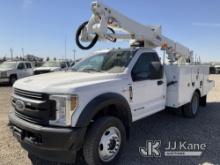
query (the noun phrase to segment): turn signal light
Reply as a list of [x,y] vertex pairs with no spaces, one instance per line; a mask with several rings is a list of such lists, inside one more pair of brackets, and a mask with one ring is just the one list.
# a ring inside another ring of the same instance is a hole
[[77,109],[78,103],[78,97],[76,96],[71,96],[71,111],[75,111],[76,107]]

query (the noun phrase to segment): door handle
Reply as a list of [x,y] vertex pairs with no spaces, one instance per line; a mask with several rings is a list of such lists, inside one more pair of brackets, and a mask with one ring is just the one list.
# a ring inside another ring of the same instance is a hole
[[161,79],[160,81],[157,81],[157,85],[162,85],[164,83]]

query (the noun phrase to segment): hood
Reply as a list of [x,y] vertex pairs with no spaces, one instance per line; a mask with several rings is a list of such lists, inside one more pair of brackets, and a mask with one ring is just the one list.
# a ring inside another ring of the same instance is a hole
[[61,69],[58,67],[37,67],[39,68],[35,68],[34,71],[38,71],[47,70],[53,71]]
[[29,91],[38,92],[59,93],[68,93],[70,89],[71,90],[72,90],[78,87],[87,86],[93,84],[95,84],[114,80],[117,76],[117,74],[103,73],[94,73],[74,72],[56,72],[52,73],[40,75],[30,77],[19,80],[14,84],[14,88],[16,88]]
[[0,68],[0,72],[9,71],[13,70],[14,69],[6,68],[4,69]]

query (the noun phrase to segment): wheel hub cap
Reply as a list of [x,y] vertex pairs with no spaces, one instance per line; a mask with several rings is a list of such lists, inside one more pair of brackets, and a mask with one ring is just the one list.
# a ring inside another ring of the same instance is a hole
[[115,127],[111,127],[107,129],[102,136],[99,145],[99,156],[102,161],[107,162],[108,162],[115,158],[115,157],[118,153],[120,149],[121,143],[121,134],[119,130]]
[[196,114],[196,113],[198,109],[198,105],[199,107],[198,103],[199,105],[198,98],[199,97],[193,97],[192,108],[193,113]]

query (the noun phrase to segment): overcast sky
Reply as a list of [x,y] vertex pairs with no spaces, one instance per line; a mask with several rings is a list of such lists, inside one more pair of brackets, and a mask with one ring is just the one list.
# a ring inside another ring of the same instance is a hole
[[[69,58],[74,56],[72,51],[75,47],[77,51],[77,56],[80,57],[84,56],[91,51],[103,48],[120,47],[128,47],[128,42],[120,42],[116,44],[106,43],[99,43],[90,51],[82,51],[77,48],[74,41],[75,31],[81,23],[89,19],[91,15],[91,4],[92,0],[0,0],[0,57],[5,55],[10,56],[9,48],[13,48],[15,56],[21,55],[21,49],[24,48],[25,53],[33,54],[42,57],[48,56],[61,58],[64,57],[65,47],[65,37],[67,40],[67,55]],[[108,0],[101,0],[105,3],[137,21],[144,24],[162,25],[163,34],[183,44],[191,49],[205,61],[220,61],[220,1],[218,0],[166,0]]]

